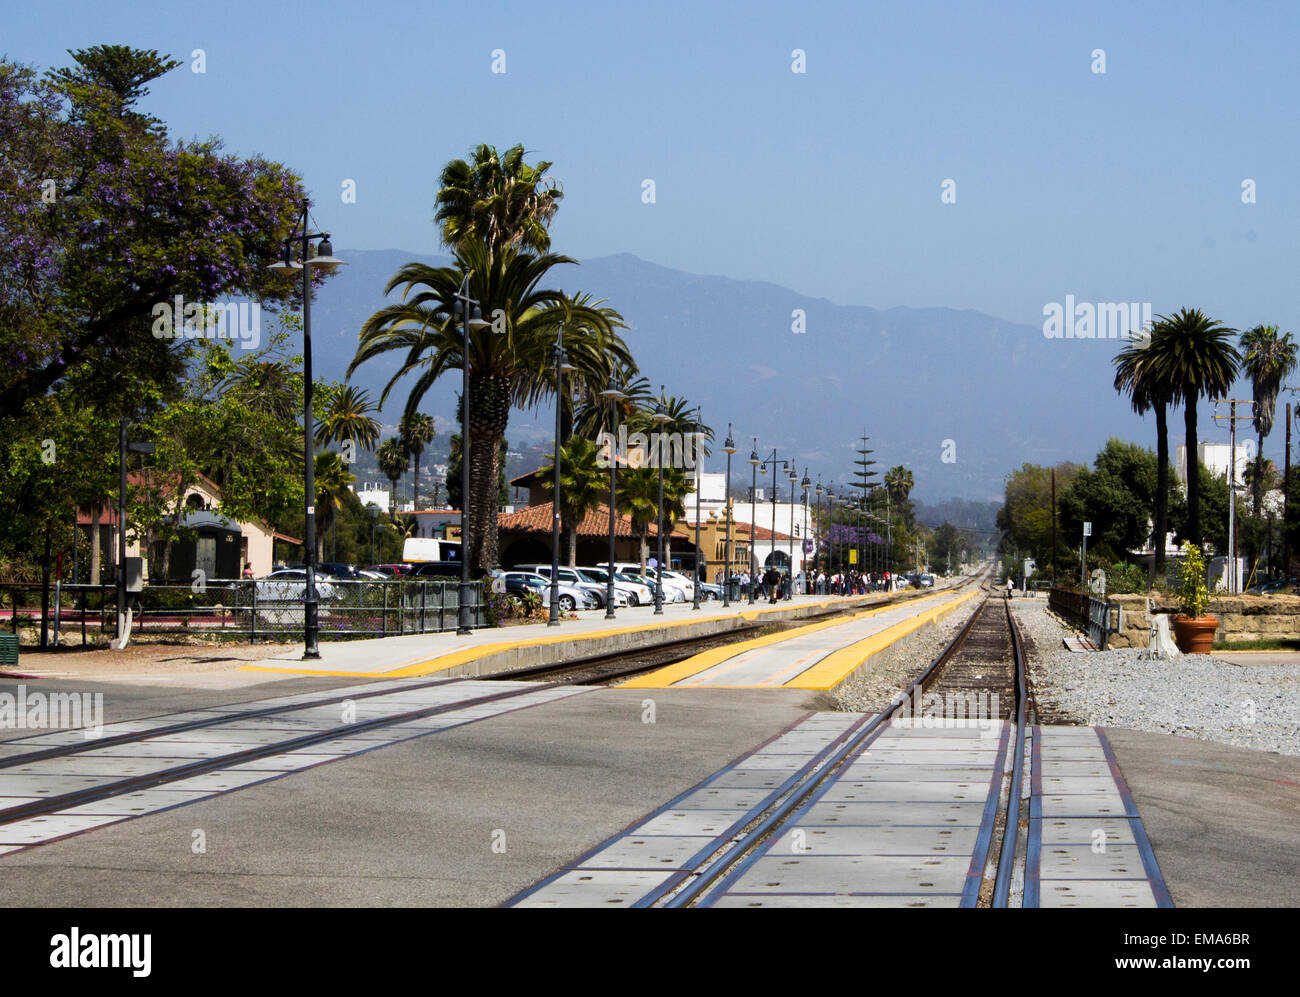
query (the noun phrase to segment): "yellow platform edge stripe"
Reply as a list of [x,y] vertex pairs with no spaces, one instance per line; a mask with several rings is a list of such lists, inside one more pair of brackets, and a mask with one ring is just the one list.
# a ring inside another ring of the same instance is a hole
[[977,591],[960,596],[949,603],[933,608],[845,648],[839,649],[786,683],[782,687],[822,691],[828,691],[839,684],[870,657],[905,637],[928,623],[933,623],[981,593]]
[[[616,634],[675,628],[708,621],[736,618],[729,615],[693,617],[683,621],[668,621],[592,631],[580,634],[559,634],[523,640],[498,642],[474,646],[383,671],[355,671],[251,665],[240,666],[237,670],[296,675],[307,675],[325,677],[384,678],[418,677],[448,670],[488,656],[521,647],[567,642],[578,642],[598,639]],[[743,611],[736,615],[748,622],[755,622],[761,615],[788,610],[789,606],[777,605]],[[829,606],[846,597],[837,597],[804,605],[819,607]]]
[[[666,688],[682,680],[701,673],[729,659],[751,651],[833,627],[846,625],[877,614],[898,609],[899,605],[876,605],[845,618],[809,624],[801,627],[708,650],[681,661],[620,684],[617,688]],[[915,605],[941,597],[948,593],[935,593],[910,600],[902,605]]]

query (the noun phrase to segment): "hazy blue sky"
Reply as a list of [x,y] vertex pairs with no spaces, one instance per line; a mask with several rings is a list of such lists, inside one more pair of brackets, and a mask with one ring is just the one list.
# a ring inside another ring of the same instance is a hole
[[[553,230],[557,248],[580,257],[626,251],[674,268],[775,282],[841,303],[969,307],[1037,325],[1049,301],[1151,301],[1157,313],[1193,303],[1238,328],[1266,321],[1298,328],[1295,283],[1300,211],[1295,181],[1300,3],[685,4],[342,3],[56,3],[6,6],[3,54],[42,67],[68,63],[64,50],[112,41],[159,49],[184,60],[203,48],[207,73],[179,69],[157,83],[144,104],[180,137],[220,135],[232,152],[263,154],[302,171],[338,247],[437,250],[431,214],[438,169],[482,140],[504,147],[519,141],[553,163],[567,193]],[[357,181],[357,203],[340,203],[343,178]],[[956,204],[940,203],[943,180],[956,181]],[[656,181],[656,204],[642,204],[642,180]],[[1257,204],[1242,204],[1241,183],[1257,184]],[[1093,49],[1105,49],[1106,73],[1092,73]],[[806,52],[806,74],[791,72],[795,48]],[[491,72],[495,49],[506,52],[506,73]]]

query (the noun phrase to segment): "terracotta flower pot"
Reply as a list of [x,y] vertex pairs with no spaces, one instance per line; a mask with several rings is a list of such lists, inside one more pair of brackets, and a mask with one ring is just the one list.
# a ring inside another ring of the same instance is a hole
[[1189,654],[1207,654],[1211,652],[1218,620],[1212,616],[1193,618],[1182,615],[1175,615],[1172,621],[1177,645],[1182,652]]

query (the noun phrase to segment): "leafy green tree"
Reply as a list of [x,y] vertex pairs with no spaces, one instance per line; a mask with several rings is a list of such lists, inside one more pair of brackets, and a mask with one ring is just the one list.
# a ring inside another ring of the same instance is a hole
[[1061,526],[1069,537],[1082,536],[1082,522],[1092,522],[1092,536],[1089,541],[1090,552],[1105,563],[1130,559],[1130,551],[1144,546],[1151,536],[1149,513],[1153,506],[1158,485],[1157,457],[1150,450],[1112,438],[1094,460],[1094,469],[1082,468],[1059,494]]
[[1256,462],[1257,471],[1252,484],[1253,510],[1255,516],[1259,517],[1262,494],[1262,480],[1263,442],[1271,431],[1275,417],[1277,396],[1283,381],[1297,367],[1297,347],[1291,333],[1279,337],[1278,327],[1260,325],[1242,333],[1243,372],[1251,377],[1254,403],[1253,420],[1258,439]]
[[1071,551],[1075,538],[1068,536],[1058,522],[1057,547],[1054,551],[1051,544],[1053,515],[1051,479],[1055,470],[1058,513],[1061,495],[1081,469],[1080,465],[1066,462],[1051,468],[1027,463],[1007,477],[1004,504],[997,518],[997,527],[1004,532],[1002,548],[1013,548],[1021,554],[1034,557],[1039,565],[1046,567],[1050,562],[1054,567],[1070,563]]
[[112,46],[72,53],[79,68],[38,78],[34,71],[0,59],[0,233],[0,352],[10,361],[0,368],[0,430],[22,414],[28,402],[84,371],[88,402],[112,417],[124,413],[121,384],[132,383],[168,391],[185,369],[185,355],[175,340],[158,335],[160,318],[155,306],[247,295],[266,304],[291,300],[293,294],[266,270],[294,222],[303,197],[299,179],[277,163],[222,155],[217,140],[171,144],[160,122],[132,110],[148,83],[176,63],[147,53]]
[[1197,403],[1201,397],[1212,397],[1225,395],[1236,377],[1241,357],[1230,339],[1235,331],[1195,309],[1183,308],[1171,317],[1158,316],[1154,325],[1149,349],[1154,377],[1173,388],[1173,399],[1184,406],[1186,459],[1188,483],[1188,540],[1199,546],[1202,541],[1199,506],[1201,477],[1198,472]]

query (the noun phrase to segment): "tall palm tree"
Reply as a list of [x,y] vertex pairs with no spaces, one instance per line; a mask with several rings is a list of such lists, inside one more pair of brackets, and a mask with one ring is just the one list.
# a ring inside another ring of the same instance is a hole
[[[645,411],[652,411],[656,402],[648,378],[636,376],[636,366],[619,364],[611,366],[611,375],[626,397],[618,402],[618,421],[620,425],[629,425],[632,419]],[[599,392],[590,390],[593,386],[580,388],[573,426],[573,433],[594,440],[603,432],[613,432],[611,403],[599,397]]]
[[[404,354],[402,364],[383,389],[381,404],[401,379],[416,373],[404,411],[413,414],[432,385],[444,375],[469,365],[471,385],[468,421],[472,444],[469,474],[471,564],[482,571],[495,566],[497,558],[497,488],[500,452],[512,406],[533,407],[555,392],[552,351],[562,322],[566,353],[576,372],[570,375],[576,384],[591,378],[603,383],[611,361],[633,364],[627,346],[614,330],[624,325],[618,312],[581,296],[541,287],[555,266],[577,262],[566,256],[548,254],[539,256],[506,248],[494,255],[482,242],[470,242],[457,251],[455,267],[434,268],[421,264],[407,264],[389,281],[385,294],[403,286],[403,301],[385,307],[367,319],[360,333],[358,350],[347,370],[349,375],[365,362],[394,350]],[[468,274],[470,295],[480,303],[484,316],[500,311],[505,317],[505,331],[497,334],[490,326],[470,331],[469,357],[465,357],[457,296],[463,275]]]
[[402,445],[414,459],[413,500],[414,508],[419,509],[418,495],[420,458],[426,446],[431,444],[435,436],[435,426],[433,418],[427,414],[417,412],[403,416],[399,424],[399,435]]
[[491,145],[481,144],[473,151],[473,161],[455,160],[447,164],[441,173],[435,220],[440,226],[444,244],[456,250],[473,241],[483,242],[493,254],[508,247],[546,253],[550,247],[548,227],[564,194],[556,180],[543,176],[553,163],[541,161],[532,167],[525,163],[523,145],[516,145],[501,155]]
[[370,413],[377,411],[377,407],[372,403],[366,390],[350,385],[345,385],[332,392],[327,403],[324,417],[317,422],[315,430],[315,446],[326,447],[333,443],[341,444],[350,439],[361,449],[367,451],[372,450],[378,442],[380,434],[380,424]]
[[629,515],[633,534],[638,539],[640,570],[644,575],[648,554],[648,537],[650,524],[655,521],[658,507],[658,471],[652,468],[622,468],[617,471],[617,484],[616,495],[617,511]]
[[334,524],[338,509],[342,508],[348,485],[356,482],[356,477],[349,473],[340,455],[332,451],[325,451],[315,455],[316,514],[321,527],[316,539],[318,560],[323,559],[324,536],[327,530]]
[[1188,540],[1200,547],[1201,542],[1199,461],[1197,455],[1197,403],[1202,396],[1211,397],[1226,394],[1236,377],[1241,357],[1229,338],[1236,332],[1195,309],[1183,308],[1172,316],[1157,316],[1150,345],[1152,370],[1157,379],[1172,388],[1172,401],[1184,405],[1186,462],[1188,497]]
[[901,506],[907,499],[914,484],[913,473],[903,465],[899,465],[890,469],[885,475],[883,479],[885,486],[893,500]]
[[1112,360],[1116,369],[1114,387],[1117,392],[1129,395],[1134,412],[1141,415],[1154,410],[1157,432],[1157,481],[1153,536],[1154,557],[1152,579],[1165,577],[1165,540],[1168,529],[1169,479],[1168,408],[1174,396],[1174,386],[1168,382],[1160,380],[1152,363],[1151,343],[1155,327],[1132,339]]
[[[595,442],[576,435],[560,449],[560,503],[561,525],[565,540],[569,566],[576,567],[577,528],[588,512],[598,506],[607,493],[608,475],[597,463],[600,451]],[[540,470],[544,488],[549,495],[554,489],[554,462]]]
[[1254,516],[1259,517],[1262,494],[1263,439],[1271,432],[1275,416],[1277,396],[1283,381],[1297,366],[1297,346],[1290,333],[1280,337],[1278,327],[1259,325],[1243,333],[1240,344],[1244,355],[1243,372],[1251,377],[1254,403],[1253,423],[1258,439],[1256,462],[1257,468],[1252,487]]
[[377,461],[380,472],[386,476],[392,485],[392,497],[390,503],[390,514],[396,511],[397,505],[397,486],[401,476],[408,469],[409,455],[398,438],[390,438],[379,447],[377,454]]

